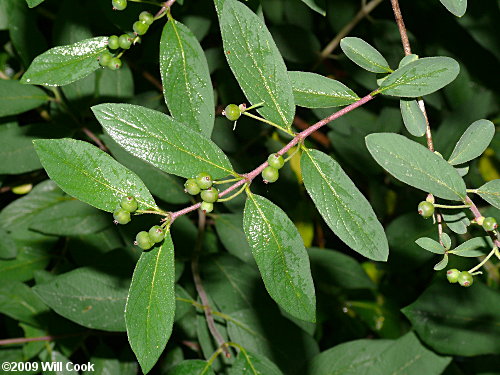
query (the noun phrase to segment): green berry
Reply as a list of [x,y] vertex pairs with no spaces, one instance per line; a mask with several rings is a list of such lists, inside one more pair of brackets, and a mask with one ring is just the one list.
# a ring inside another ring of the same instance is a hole
[[109,49],[114,50],[118,49],[120,47],[119,42],[119,37],[115,35],[113,35],[108,38],[108,45]]
[[131,47],[133,38],[131,38],[128,34],[124,34],[119,37],[119,47],[123,49],[128,49]]
[[213,184],[212,176],[207,173],[203,172],[196,176],[196,182],[200,188],[201,189],[209,189]]
[[133,28],[134,32],[138,35],[143,35],[148,31],[149,25],[144,21],[136,21],[135,23],[134,21]]
[[458,282],[461,286],[466,287],[468,287],[472,285],[473,283],[473,276],[467,271],[462,271],[458,276]]
[[150,13],[146,11],[142,11],[139,16],[139,20],[145,22],[147,25],[151,25],[154,21],[154,16]]
[[458,269],[449,269],[447,272],[447,278],[450,283],[457,283],[458,281],[459,276],[460,272]]
[[279,170],[280,169],[284,166],[284,160],[282,156],[276,153],[269,155],[267,162],[268,161],[269,166]]
[[262,177],[265,183],[272,183],[278,180],[279,176],[279,170],[271,166],[267,166],[262,172]]
[[482,225],[483,227],[486,231],[491,231],[495,230],[498,226],[496,219],[493,217],[489,217],[485,218]]
[[202,202],[200,207],[203,212],[208,213],[212,212],[214,207],[213,203],[206,202]]
[[205,202],[209,203],[213,203],[217,201],[218,199],[219,193],[217,189],[213,187],[210,188],[206,190],[202,190],[201,195],[202,200]]
[[121,208],[131,213],[135,212],[137,210],[138,206],[138,204],[134,196],[127,196],[123,198],[122,199],[120,204],[121,206]]
[[431,217],[434,213],[434,205],[431,203],[426,201],[422,201],[418,206],[418,212],[422,217],[427,218]]
[[112,5],[115,10],[124,10],[127,6],[127,0],[112,0]]
[[134,243],[136,245],[140,247],[141,249],[146,250],[150,249],[154,244],[154,243],[150,237],[148,232],[144,231],[141,231],[136,235],[136,239]]
[[122,65],[122,63],[120,59],[116,57],[115,57],[113,58],[112,58],[108,65],[109,69],[114,70],[115,70],[119,69]]
[[185,188],[185,192],[190,194],[191,195],[195,195],[199,194],[201,190],[197,183],[198,182],[194,179],[189,179],[185,182],[184,186]]
[[120,224],[124,225],[130,222],[131,220],[130,212],[127,211],[121,208],[119,208],[114,211],[113,216],[115,224]]
[[149,229],[149,237],[153,242],[157,243],[162,242],[165,236],[165,232],[164,229],[157,225],[156,225]]
[[223,116],[224,114],[230,121],[234,121],[238,120],[241,115],[241,111],[238,105],[234,104],[229,104],[225,109],[223,112]]
[[99,64],[104,67],[107,67],[113,58],[113,56],[107,51],[106,51],[102,53],[99,58]]

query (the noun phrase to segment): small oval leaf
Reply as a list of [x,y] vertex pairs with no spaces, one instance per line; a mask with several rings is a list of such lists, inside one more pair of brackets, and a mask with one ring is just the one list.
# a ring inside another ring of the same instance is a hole
[[405,99],[400,101],[400,108],[404,124],[409,133],[414,136],[419,137],[423,136],[425,134],[427,125],[425,117],[417,101],[412,99]]
[[381,53],[368,43],[361,39],[356,37],[346,37],[341,40],[340,45],[342,50],[350,60],[364,69],[374,73],[391,73],[392,71],[388,63]]
[[463,180],[452,166],[439,156],[430,151],[423,146],[400,135],[392,133],[377,133],[366,136],[366,144],[369,151],[378,164],[399,180],[407,184],[444,199],[455,200],[464,200],[466,193],[466,187]]
[[315,322],[316,318],[316,304],[315,293],[308,256],[299,233],[293,223],[281,209],[265,198],[251,193],[247,199],[244,211],[244,230],[248,241],[267,290],[272,298],[288,313],[297,318],[308,321]]
[[46,85],[47,86],[63,86],[85,77],[100,67],[98,60],[99,55],[107,49],[108,37],[94,37],[96,38],[87,39],[70,45],[55,47],[36,57],[31,64],[21,80],[22,83]]
[[433,269],[436,271],[439,271],[445,268],[448,264],[448,258],[449,258],[447,254],[444,254],[444,255],[441,261],[436,264]]
[[391,74],[382,82],[378,91],[386,95],[405,97],[418,97],[430,94],[442,88],[452,82],[457,76],[460,70],[459,64],[454,59],[447,57],[426,57],[409,63],[398,69]]
[[471,124],[466,130],[457,143],[448,161],[450,164],[455,165],[463,164],[480,156],[486,149],[495,135],[495,126],[491,121],[482,119]]
[[485,200],[496,208],[500,209],[500,179],[496,179],[488,182],[477,189],[477,194],[481,196]]
[[35,140],[34,145],[41,162],[50,178],[56,182],[63,191],[70,195],[99,209],[110,212],[114,211],[124,196],[131,195],[135,197],[139,205],[139,210],[157,209],[156,203],[146,187],[137,175],[120,164],[110,156],[96,147],[86,142],[70,139],[49,139],[47,140]]
[[361,254],[373,260],[386,261],[388,256],[388,244],[383,228],[369,203],[336,161],[329,156],[317,150],[304,150],[301,159],[301,169],[305,187],[323,218],[332,231],[351,248]]
[[289,74],[291,81],[296,105],[307,108],[327,108],[348,105],[360,99],[352,90],[340,82],[314,73],[295,71],[291,71]]
[[467,0],[440,0],[440,1],[446,8],[446,9],[454,15],[458,17],[462,17],[465,13],[467,8]]

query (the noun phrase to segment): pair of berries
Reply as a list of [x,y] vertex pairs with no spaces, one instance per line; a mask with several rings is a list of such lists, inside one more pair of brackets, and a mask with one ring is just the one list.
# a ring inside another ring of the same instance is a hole
[[130,48],[134,40],[134,36],[130,34],[122,34],[121,36],[113,35],[108,38],[108,48],[111,50],[116,50],[120,48],[125,50]]
[[144,35],[148,31],[149,27],[154,21],[154,16],[150,13],[146,11],[144,11],[140,13],[138,21],[134,22],[133,26],[133,30],[136,35]]
[[272,183],[278,180],[279,176],[279,170],[284,166],[285,162],[282,156],[276,153],[269,155],[269,156],[267,161],[269,165],[262,171],[262,177],[265,183]]
[[187,180],[184,185],[185,191],[191,195],[195,195],[200,194],[202,201],[201,206],[201,210],[208,213],[213,211],[213,203],[217,201],[219,197],[219,191],[213,186],[213,179],[208,173],[202,172],[195,177]]
[[157,225],[151,227],[148,232],[144,231],[139,232],[136,236],[136,240],[133,244],[138,246],[144,250],[149,250],[156,243],[162,242],[165,237],[165,230],[161,227]]
[[449,269],[447,272],[447,278],[450,283],[456,283],[458,282],[461,286],[466,287],[470,287],[473,283],[473,276],[467,271],[460,271],[457,269]]
[[115,210],[113,214],[115,224],[121,224],[123,225],[129,223],[131,220],[131,213],[135,212],[138,208],[138,204],[136,200],[133,196],[128,196],[121,199],[120,207]]
[[433,204],[431,202],[425,201],[423,201],[419,203],[418,208],[418,212],[422,217],[427,218],[431,217],[434,213],[435,209]]
[[120,68],[122,66],[122,62],[121,61],[118,57],[114,57],[109,51],[105,51],[100,55],[99,59],[99,63],[102,67],[106,67],[112,70],[116,70]]

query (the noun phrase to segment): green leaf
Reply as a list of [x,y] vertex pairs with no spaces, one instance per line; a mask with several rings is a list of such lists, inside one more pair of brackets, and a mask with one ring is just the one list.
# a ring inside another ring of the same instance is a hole
[[30,229],[46,234],[62,236],[75,236],[95,233],[102,230],[111,225],[112,221],[111,217],[83,202],[73,200],[71,201],[64,201],[43,210],[33,219],[33,223],[30,227]]
[[375,287],[373,283],[368,276],[359,263],[353,258],[335,250],[315,248],[309,248],[308,252],[310,260],[313,278],[316,283],[323,283],[332,286],[337,285],[343,288],[350,289],[371,289]]
[[166,375],[215,375],[209,363],[205,361],[199,360],[186,360],[181,362],[167,372]]
[[174,249],[170,234],[168,232],[163,243],[149,251],[143,252],[137,264],[133,275],[125,311],[125,318],[129,343],[137,358],[144,373],[148,373],[157,361],[164,349],[171,334],[176,304],[174,286],[175,282]]
[[286,67],[280,53],[267,28],[261,19],[242,3],[234,0],[225,0],[220,20],[224,51],[230,67],[244,93],[251,104],[265,103],[257,111],[267,119],[284,128],[289,129],[293,120],[295,112],[295,107],[291,83]]
[[278,367],[272,362],[264,356],[262,355],[242,350],[241,349],[235,361],[230,370],[229,375],[282,375],[282,373]]
[[218,235],[222,243],[229,253],[248,263],[254,263],[254,259],[252,255],[252,252],[246,240],[244,231],[243,230],[243,216],[239,214],[218,214],[215,218],[215,227]]
[[444,254],[445,252],[445,248],[438,242],[430,238],[424,237],[416,240],[415,243],[417,244],[424,249],[433,253],[438,254]]
[[373,260],[386,261],[388,256],[388,244],[383,228],[366,198],[364,197],[337,162],[327,155],[317,150],[304,150],[301,159],[301,169],[305,187],[323,218],[333,232],[344,242],[355,251]]
[[443,244],[445,248],[445,250],[449,250],[451,247],[451,240],[450,236],[446,233],[444,231],[441,235],[441,241]]
[[166,173],[139,158],[136,157],[129,153],[121,147],[109,136],[103,134],[102,138],[116,160],[137,174],[142,180],[153,195],[169,203],[180,204],[189,202],[189,196],[184,191],[184,186],[181,179]]
[[8,233],[4,230],[0,228],[0,238],[2,239],[0,242],[0,259],[12,259],[16,258],[17,254],[17,246],[15,242]]
[[404,124],[409,133],[414,136],[419,137],[423,136],[425,134],[427,125],[425,117],[423,113],[418,104],[417,100],[406,99],[404,100],[400,100],[400,108]]
[[121,104],[103,104],[92,107],[94,114],[109,135],[126,150],[135,156],[141,158],[165,172],[188,178],[195,176],[201,172],[207,172],[215,179],[227,176],[233,173],[232,167],[227,157],[213,142],[197,132],[184,126],[163,113],[135,105]]
[[378,164],[384,168],[397,179],[407,184],[444,199],[455,200],[464,200],[466,193],[466,187],[463,180],[452,166],[439,156],[433,153],[423,146],[400,135],[389,133],[379,133],[366,136],[366,144],[371,154]]
[[186,26],[170,17],[163,30],[160,43],[160,69],[163,85],[163,91],[166,103],[172,117],[192,129],[210,138],[214,124],[215,108],[213,90],[206,58],[204,52],[195,36]]
[[425,343],[438,352],[452,355],[465,356],[474,356],[488,354],[500,354],[500,342],[498,338],[500,334],[500,318],[498,314],[498,307],[500,303],[500,296],[496,290],[491,289],[477,280],[470,288],[453,287],[447,282],[439,280],[433,284],[412,304],[401,310],[411,322],[413,327]]
[[327,108],[347,105],[359,100],[359,97],[349,88],[340,82],[314,73],[295,71],[291,71],[289,74],[292,85],[296,105],[308,108]]
[[50,254],[44,249],[39,249],[35,247],[27,246],[19,248],[17,257],[15,259],[7,260],[0,260],[0,283],[4,283],[7,281],[27,281],[33,278],[33,275],[36,270],[44,269],[50,262]]
[[497,179],[490,181],[483,185],[477,189],[477,194],[481,196],[485,200],[496,208],[500,209],[500,179]]
[[462,17],[465,13],[467,8],[467,0],[440,0],[440,1],[446,8],[446,9],[454,15],[458,17]]
[[309,260],[300,235],[293,223],[281,209],[265,198],[251,193],[247,199],[244,211],[244,230],[266,288],[270,295],[283,309],[296,318],[308,321],[315,322],[316,318],[316,305],[315,292],[309,264]]
[[409,63],[398,69],[388,76],[382,83],[377,91],[387,95],[403,97],[418,97],[430,94],[446,86],[456,78],[460,70],[459,64],[454,59],[447,57],[430,57],[419,59]]
[[22,84],[16,80],[10,80],[0,79],[0,101],[2,101],[2,106],[0,106],[0,117],[5,116],[18,114],[36,108],[49,100],[49,96],[44,91],[37,87],[33,86],[27,86]]
[[470,220],[469,220],[464,212],[460,212],[455,214],[447,214],[441,213],[442,217],[449,229],[458,234],[463,234],[467,233],[467,228],[470,224]]
[[48,313],[49,309],[33,291],[30,287],[20,282],[9,282],[1,284],[0,288],[0,313],[8,316],[16,320],[27,323],[34,326],[39,326],[40,322],[39,320],[42,315]]
[[474,122],[466,130],[457,143],[448,161],[452,165],[463,164],[480,156],[486,149],[495,135],[495,126],[491,121],[482,119]]
[[397,340],[358,340],[338,345],[318,355],[312,360],[308,369],[308,375],[385,375],[390,374],[419,375],[423,374],[430,375],[441,375],[452,359],[438,356],[424,347],[411,331]]
[[449,259],[448,254],[444,254],[444,255],[441,261],[436,264],[433,269],[436,271],[439,271],[443,269],[448,265],[448,261]]
[[324,16],[326,16],[326,12],[323,8],[318,5],[317,4],[318,1],[316,0],[300,0],[304,3],[310,8],[316,12]]
[[88,328],[109,331],[125,331],[124,309],[129,282],[125,275],[117,274],[118,264],[104,266],[98,269],[88,267],[78,268],[66,273],[56,276],[52,281],[35,286],[34,291],[44,302],[60,315],[76,323]]
[[94,37],[96,38],[87,39],[70,45],[55,47],[47,51],[35,58],[21,80],[22,83],[46,85],[47,86],[62,86],[73,82],[85,77],[100,67],[98,60],[99,55],[107,49],[108,37]]
[[455,248],[450,253],[460,256],[465,257],[475,257],[483,255],[485,251],[476,250],[479,248],[484,249],[489,247],[488,243],[484,238],[480,237],[476,237],[466,241]]
[[33,8],[42,3],[45,0],[26,0],[27,3],[30,8]]
[[381,53],[372,46],[360,38],[354,37],[345,37],[340,42],[340,46],[342,50],[350,60],[351,60],[356,64],[364,69],[374,73],[391,73],[392,71],[388,63]]
[[139,177],[116,161],[110,156],[96,147],[86,142],[70,139],[61,139],[59,140],[37,140],[33,142],[42,164],[50,177],[68,194],[99,209],[110,212],[114,211],[124,196],[132,195],[137,199],[140,210],[157,209],[153,198]]

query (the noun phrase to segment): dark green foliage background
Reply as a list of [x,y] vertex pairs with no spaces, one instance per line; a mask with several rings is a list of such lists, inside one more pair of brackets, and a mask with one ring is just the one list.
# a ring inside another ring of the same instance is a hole
[[[381,96],[320,130],[330,142],[309,138],[306,144],[334,157],[371,204],[387,235],[390,250],[388,262],[371,262],[354,252],[333,234],[318,213],[296,174],[300,169],[297,163],[286,163],[276,184],[266,185],[257,178],[251,188],[283,209],[303,234],[310,259],[317,303],[317,324],[300,321],[280,310],[265,290],[242,230],[244,198],[219,205],[208,221],[200,262],[201,276],[214,310],[232,318],[214,316],[221,334],[259,356],[254,359],[265,375],[277,372],[270,360],[286,375],[367,374],[393,374],[498,375],[500,359],[500,275],[498,264],[474,279],[476,284],[467,289],[447,284],[444,271],[436,272],[432,268],[439,258],[413,243],[419,237],[437,238],[437,228],[417,215],[416,208],[426,195],[390,177],[376,164],[365,146],[365,135],[376,132],[398,132],[423,144],[426,139],[413,137],[403,128],[398,99]],[[135,172],[144,182],[161,208],[174,211],[185,207],[190,200],[182,191],[183,180],[165,173],[123,151],[102,129],[89,107],[102,103],[129,103],[169,113],[155,82],[161,82],[158,60],[163,21],[155,22],[141,42],[124,55],[122,69],[115,72],[102,69],[79,81],[62,87],[62,102],[44,100],[44,95],[55,97],[48,87],[34,91],[37,108],[24,112],[22,105],[6,99],[11,90],[0,82],[0,338],[54,336],[52,341],[0,346],[0,362],[63,360],[96,363],[97,373],[130,374],[141,372],[126,337],[123,309],[132,273],[141,251],[131,243],[137,232],[157,223],[157,218],[137,217],[127,226],[113,226],[111,214],[72,201],[46,176],[32,145],[32,139],[69,137],[90,142],[83,127],[98,135],[116,160]],[[461,64],[458,78],[442,90],[425,97],[436,149],[447,159],[464,130],[481,117],[499,123],[500,4],[495,0],[471,1],[462,19],[448,13],[438,0],[400,2],[414,53],[420,56],[451,56]],[[129,31],[140,10],[156,11],[155,7],[131,2],[125,12],[113,12],[109,0],[48,0],[30,10],[22,0],[0,0],[0,72],[9,79],[18,79],[36,56],[52,47]],[[263,16],[290,71],[309,71],[337,79],[362,96],[377,88],[375,76],[362,70],[336,48],[333,57],[316,64],[319,52],[359,10],[360,1],[347,0],[308,1],[326,8],[325,18],[298,0],[250,0],[245,4]],[[173,5],[172,16],[189,27],[198,38],[207,58],[215,91],[217,114],[212,139],[227,155],[238,172],[250,171],[287,142],[272,127],[241,117],[235,130],[219,112],[228,104],[246,101],[224,57],[217,15],[212,0],[186,0]],[[183,360],[207,360],[217,348],[208,330],[203,314],[185,302],[177,301],[173,333],[152,374],[174,374],[168,370]],[[350,33],[374,45],[395,68],[403,56],[400,38],[389,3],[385,0]],[[197,300],[190,264],[197,233],[196,215],[179,218],[171,228],[175,248],[176,294],[180,299]],[[478,187],[500,175],[500,137],[495,133],[489,154],[472,162],[465,180],[468,186]],[[243,359],[218,358],[212,367],[215,374],[242,375]],[[297,109],[297,116],[311,124],[333,113],[336,109]],[[467,270],[474,265],[474,258],[453,257],[449,266]],[[12,193],[12,187],[32,183],[35,189],[23,196]],[[198,362],[182,364],[193,374],[204,366]],[[455,246],[469,238],[467,234],[451,236]],[[98,295],[116,298],[111,305],[98,300]],[[499,217],[497,209],[489,207],[483,214]],[[83,313],[90,305],[96,315],[89,317]],[[478,228],[470,227],[471,235],[484,235]],[[63,203],[71,208],[61,215]],[[489,206],[477,197],[480,208]]]

